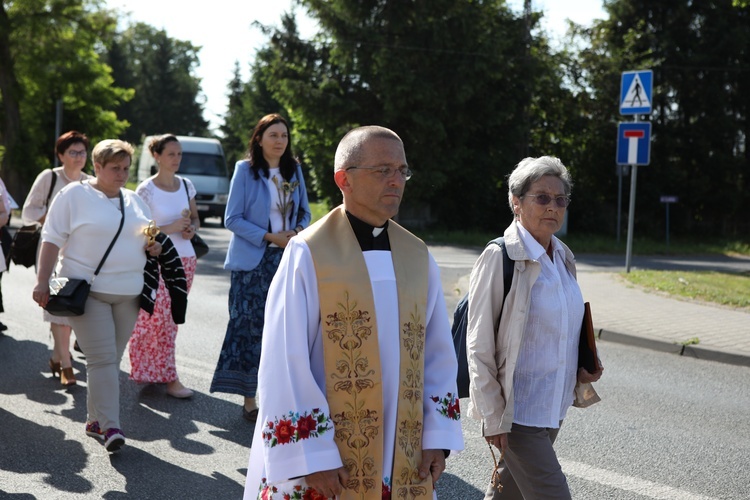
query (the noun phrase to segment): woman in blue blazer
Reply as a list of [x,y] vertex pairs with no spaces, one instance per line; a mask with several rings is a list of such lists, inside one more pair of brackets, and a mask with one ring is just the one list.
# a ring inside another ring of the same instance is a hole
[[304,180],[300,166],[293,157],[287,120],[277,114],[270,114],[263,117],[255,127],[249,143],[247,158],[236,163],[226,207],[225,225],[232,233],[224,267],[232,272],[229,296],[229,320],[225,338],[211,386],[210,391],[244,395],[243,417],[254,422],[258,413],[255,398],[263,328],[265,303],[270,283],[276,271],[288,240],[310,224],[311,216]]

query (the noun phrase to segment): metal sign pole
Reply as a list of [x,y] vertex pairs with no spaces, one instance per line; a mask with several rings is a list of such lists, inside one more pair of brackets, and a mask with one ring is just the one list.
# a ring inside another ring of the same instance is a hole
[[666,243],[667,253],[669,253],[669,221],[670,217],[669,216],[669,211],[670,203],[666,203]]
[[618,185],[617,208],[617,214],[616,237],[616,242],[619,247],[621,236],[621,215],[622,209],[621,205],[623,172],[622,173],[623,165],[617,165],[618,173]]
[[630,200],[628,222],[627,247],[626,250],[626,272],[629,273],[631,267],[632,245],[634,225],[635,202],[636,192],[637,165],[631,165],[631,179]]

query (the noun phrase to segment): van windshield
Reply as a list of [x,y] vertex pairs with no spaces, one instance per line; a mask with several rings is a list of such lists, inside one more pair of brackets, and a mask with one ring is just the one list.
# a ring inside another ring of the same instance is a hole
[[215,155],[196,153],[183,152],[182,158],[179,169],[179,174],[213,176],[226,176],[226,166],[221,155]]

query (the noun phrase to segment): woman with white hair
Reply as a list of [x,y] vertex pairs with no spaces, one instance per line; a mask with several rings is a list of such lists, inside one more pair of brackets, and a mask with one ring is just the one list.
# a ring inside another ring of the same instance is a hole
[[[504,234],[504,245],[488,245],[475,264],[470,279],[467,342],[471,402],[468,411],[471,417],[481,420],[485,440],[502,451],[500,475],[503,491],[491,485],[486,494],[485,499],[530,499],[535,498],[570,499],[569,487],[553,448],[553,444],[569,407],[593,404],[599,399],[589,384],[601,377],[602,369],[592,373],[579,366],[578,353],[585,304],[577,282],[574,255],[554,234],[560,229],[571,198],[572,179],[567,169],[557,157],[545,156],[522,160],[509,176],[508,202],[515,218]],[[513,264],[512,284],[504,301],[503,250]]]

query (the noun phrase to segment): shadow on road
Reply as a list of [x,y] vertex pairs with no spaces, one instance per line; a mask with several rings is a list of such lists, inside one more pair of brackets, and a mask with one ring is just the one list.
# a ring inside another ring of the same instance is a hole
[[[242,484],[216,471],[207,476],[169,462],[175,452],[198,456],[205,456],[222,452],[214,447],[192,437],[200,434],[199,424],[210,426],[209,433],[221,439],[233,442],[248,451],[252,443],[252,430],[250,424],[241,418],[241,405],[196,392],[192,400],[178,400],[165,395],[165,385],[138,385],[128,379],[128,374],[120,371],[120,398],[122,426],[132,445],[109,457],[113,470],[126,478],[126,493],[109,491],[102,498],[238,498],[242,495]],[[26,419],[22,411],[10,412],[0,407],[0,470],[21,474],[42,475],[42,481],[50,487],[48,499],[76,494],[86,496],[101,488],[103,484],[93,484],[91,476],[85,477],[88,462],[92,459],[90,447],[86,440],[94,440],[83,433],[86,416],[86,388],[80,385],[65,389],[49,373],[47,366],[49,351],[46,343],[35,341],[20,341],[7,334],[0,338],[0,362],[4,375],[0,380],[0,394],[25,396],[28,400],[42,406],[46,425],[38,424],[33,417],[33,403]],[[144,451],[142,444],[164,441],[164,453],[159,452]],[[75,375],[80,382],[85,382],[85,368],[80,359],[74,359],[74,365],[80,372]],[[10,498],[10,494],[0,491],[0,498]],[[35,498],[18,494],[12,498]],[[108,456],[102,447],[100,459]]]
[[[108,500],[142,498],[241,498],[243,493],[243,486],[231,479],[221,474],[214,472],[211,477],[204,476],[175,465],[134,447],[126,447],[118,454],[110,456],[110,462],[113,468],[126,479],[125,492],[108,492],[101,497]],[[159,471],[158,475],[152,472]]]
[[441,475],[436,488],[438,498],[470,500],[473,499],[480,499],[484,497],[484,493],[472,485],[466,482],[462,479],[450,473],[445,473]]

